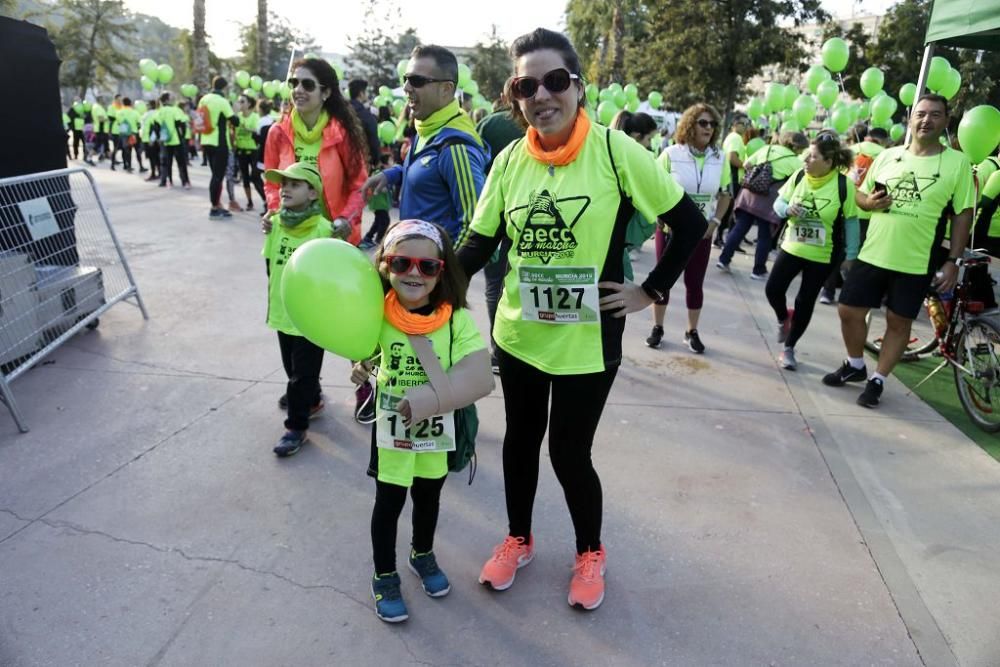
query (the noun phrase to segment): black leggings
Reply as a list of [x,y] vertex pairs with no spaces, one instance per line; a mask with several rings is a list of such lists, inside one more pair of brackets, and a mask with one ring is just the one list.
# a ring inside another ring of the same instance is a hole
[[238,163],[244,188],[247,194],[249,204],[249,195],[251,183],[263,202],[265,199],[265,195],[261,173],[256,166],[256,152],[239,150],[237,154]]
[[820,291],[831,270],[831,263],[822,263],[801,258],[781,250],[773,265],[765,289],[766,296],[779,322],[784,321],[788,315],[786,304],[786,293],[795,275],[802,274],[799,290],[796,296],[794,306],[795,311],[788,336],[785,342],[786,347],[793,348],[806,330],[811,319],[815,304]]
[[[528,538],[531,532],[532,510],[538,482],[540,447],[548,425],[549,431],[549,456],[556,476],[562,487],[574,526],[577,552],[596,551],[601,547],[602,487],[591,458],[593,439],[606,401],[617,372],[617,366],[601,372],[576,375],[554,375],[543,372],[497,348],[501,382],[504,390],[507,429],[503,445],[504,481],[510,536]],[[551,389],[551,411],[548,405]]]
[[[204,146],[203,149],[207,158],[211,173],[209,188],[209,193],[211,204],[213,208],[221,208],[221,198],[223,182],[226,176],[228,165],[228,148],[216,146]],[[223,127],[220,132],[226,130]]]
[[320,375],[325,351],[304,337],[292,335],[278,331],[278,336],[283,365],[288,379],[286,390],[287,402],[287,418],[284,424],[287,429],[298,431],[308,430],[309,425],[309,415],[311,408],[317,405],[321,399]]
[[[407,492],[406,487],[376,480],[376,494],[371,523],[371,532],[375,573],[381,575],[396,571],[396,537],[398,520],[405,503]],[[413,503],[412,517],[413,535],[411,544],[415,553],[427,553],[433,549],[433,540],[439,513],[440,494],[447,476],[437,479],[414,478],[410,493]]]

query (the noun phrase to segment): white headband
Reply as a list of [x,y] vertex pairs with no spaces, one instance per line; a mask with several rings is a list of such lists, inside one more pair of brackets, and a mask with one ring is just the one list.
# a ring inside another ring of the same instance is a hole
[[386,234],[383,244],[383,248],[390,248],[396,242],[405,237],[417,236],[427,238],[433,241],[443,253],[444,247],[442,237],[437,227],[429,222],[415,219],[401,221],[391,227]]

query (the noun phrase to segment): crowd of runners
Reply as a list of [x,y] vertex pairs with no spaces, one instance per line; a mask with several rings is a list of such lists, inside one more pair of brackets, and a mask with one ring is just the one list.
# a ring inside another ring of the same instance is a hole
[[[324,409],[320,377],[324,351],[303,335],[286,311],[279,284],[291,253],[312,239],[335,237],[372,251],[385,291],[385,322],[370,358],[353,360],[357,421],[372,425],[370,474],[377,480],[371,526],[374,568],[371,584],[377,616],[392,623],[408,618],[396,562],[396,528],[408,492],[412,499],[412,540],[407,563],[430,597],[444,597],[452,586],[433,552],[441,492],[462,411],[491,389],[496,374],[505,392],[503,467],[508,526],[480,571],[479,582],[502,592],[537,553],[532,517],[542,442],[548,431],[548,456],[565,496],[576,539],[568,602],[591,611],[603,602],[608,551],[602,540],[602,484],[590,456],[601,414],[621,364],[625,317],[652,306],[647,346],[658,349],[666,336],[671,289],[682,275],[687,314],[673,335],[693,354],[710,354],[713,342],[698,331],[706,280],[728,280],[735,254],[753,252],[751,279],[760,281],[774,315],[780,367],[795,372],[816,302],[838,308],[845,350],[844,363],[815,380],[830,385],[863,384],[856,403],[872,409],[881,401],[884,381],[901,357],[928,288],[947,294],[956,286],[959,260],[975,226],[978,241],[1000,235],[1000,162],[993,156],[974,166],[948,130],[952,117],[947,98],[930,93],[917,97],[909,111],[907,140],[893,141],[884,129],[859,123],[848,130],[772,131],[764,120],[736,112],[725,122],[720,111],[704,101],[685,109],[670,133],[650,113],[623,111],[606,127],[595,122],[576,51],[565,35],[540,28],[512,42],[511,75],[492,113],[470,109],[458,88],[459,64],[449,49],[417,46],[401,72],[402,111],[372,104],[365,80],[342,82],[329,62],[304,58],[289,69],[290,100],[256,99],[245,91],[231,100],[228,81],[219,75],[201,98],[181,100],[169,92],[140,104],[125,97],[72,102],[65,115],[68,158],[133,173],[161,186],[190,188],[189,169],[210,169],[209,217],[215,221],[245,210],[260,214],[268,276],[268,325],[276,331],[289,384],[277,403],[287,416],[275,455],[294,456],[307,442],[308,423]],[[863,354],[867,312],[885,306],[887,327],[876,369],[868,371]],[[491,332],[479,333],[466,309],[468,279],[483,270]],[[631,256],[652,237],[656,262],[646,276],[634,276]],[[393,206],[401,222],[389,225]]]

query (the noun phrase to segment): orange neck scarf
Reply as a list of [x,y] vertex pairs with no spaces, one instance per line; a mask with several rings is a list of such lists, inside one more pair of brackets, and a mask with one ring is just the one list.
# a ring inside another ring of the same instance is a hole
[[427,334],[437,330],[443,326],[450,320],[453,309],[450,303],[443,303],[430,315],[421,315],[408,311],[399,301],[395,291],[390,289],[384,299],[384,311],[386,320],[392,325],[406,334]]
[[529,155],[540,162],[556,166],[564,166],[574,161],[582,148],[592,123],[583,108],[579,108],[573,130],[566,143],[554,150],[548,151],[543,148],[538,131],[533,127],[529,127],[526,134],[526,149]]

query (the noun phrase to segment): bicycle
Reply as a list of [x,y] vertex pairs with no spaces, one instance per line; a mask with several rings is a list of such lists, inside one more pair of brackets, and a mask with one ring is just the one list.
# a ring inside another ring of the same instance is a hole
[[[967,251],[959,261],[962,275],[950,302],[942,303],[938,295],[929,295],[925,303],[934,336],[919,333],[913,340],[920,344],[909,346],[906,355],[911,361],[934,350],[943,358],[940,364],[912,389],[915,390],[947,365],[951,364],[960,403],[972,422],[985,431],[992,433],[1000,431],[1000,327],[982,314],[988,309],[982,290],[983,286],[973,281],[982,279],[974,267],[986,267],[990,262],[990,257],[978,251]],[[876,339],[866,342],[867,349],[873,349]]]

